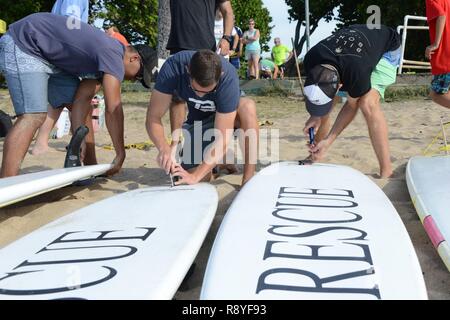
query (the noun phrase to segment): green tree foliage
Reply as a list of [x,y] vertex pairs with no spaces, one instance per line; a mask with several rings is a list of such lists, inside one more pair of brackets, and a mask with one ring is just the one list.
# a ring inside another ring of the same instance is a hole
[[260,41],[263,52],[269,50],[268,42],[269,42],[271,35],[271,29],[274,27],[269,24],[273,21],[267,8],[263,6],[262,0],[231,0],[232,5],[235,18],[235,24],[242,29],[243,32],[249,29],[248,21],[252,17],[255,21],[255,28],[260,31]]
[[[304,28],[303,34],[300,34],[301,28],[306,26],[305,17],[305,0],[284,0],[289,7],[288,12],[290,21],[297,21],[296,29],[294,37],[294,46],[298,55],[300,55],[306,41],[306,29]],[[317,28],[320,20],[323,18],[328,22],[334,19],[333,10],[339,5],[340,1],[334,0],[310,0],[310,35],[312,35]]]
[[157,43],[158,21],[158,0],[91,0],[91,20],[96,18],[105,19],[103,26],[106,28],[113,25],[116,26],[129,42],[134,44],[139,43],[145,43],[155,48]]
[[40,12],[50,12],[55,1],[56,0],[1,0],[0,19],[4,20],[8,25],[23,18],[24,17],[33,13]]

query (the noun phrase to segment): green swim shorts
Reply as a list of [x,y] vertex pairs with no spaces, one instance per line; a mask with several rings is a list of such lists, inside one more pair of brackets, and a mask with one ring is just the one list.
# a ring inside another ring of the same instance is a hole
[[380,93],[381,98],[384,99],[385,90],[386,90],[388,86],[394,84],[396,81],[397,71],[397,67],[393,65],[385,59],[383,57],[379,62],[374,70],[371,75],[371,80],[372,88],[376,90]]

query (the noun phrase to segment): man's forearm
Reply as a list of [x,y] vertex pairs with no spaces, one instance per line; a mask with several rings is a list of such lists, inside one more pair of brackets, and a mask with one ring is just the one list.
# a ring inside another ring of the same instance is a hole
[[107,128],[112,140],[112,142],[117,154],[125,154],[124,141],[124,116],[123,112],[122,105],[117,107],[112,111],[106,111],[105,118],[106,116],[106,122]]
[[333,126],[327,138],[331,143],[335,140],[354,118],[356,116],[358,109],[357,105],[351,106],[349,102],[347,101],[339,113]]
[[228,2],[230,3],[222,8],[221,7],[221,11],[223,18],[224,35],[226,35],[230,36],[232,32],[234,21],[233,23],[234,18],[233,11],[231,6],[231,2]]
[[160,150],[169,146],[166,139],[164,132],[164,128],[162,124],[161,119],[150,119],[147,125],[147,131],[148,133],[150,138],[153,142],[159,151]]
[[437,18],[436,25],[436,32],[434,46],[435,44],[438,48],[439,47],[441,42],[443,33],[445,28],[446,20],[446,16],[440,16]]
[[181,132],[182,126],[186,118],[186,108],[185,103],[176,103],[178,104],[173,104],[170,108],[170,120],[172,135],[172,140],[175,144],[176,143],[180,140],[181,136]]

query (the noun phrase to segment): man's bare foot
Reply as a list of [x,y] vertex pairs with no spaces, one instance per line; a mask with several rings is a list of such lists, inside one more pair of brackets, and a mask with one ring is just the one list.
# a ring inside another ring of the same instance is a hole
[[48,145],[41,145],[36,143],[33,147],[31,151],[29,153],[32,155],[36,156],[44,154],[47,152],[49,148]]
[[381,179],[390,178],[393,176],[393,172],[392,170],[389,170],[385,171],[380,171],[380,177]]

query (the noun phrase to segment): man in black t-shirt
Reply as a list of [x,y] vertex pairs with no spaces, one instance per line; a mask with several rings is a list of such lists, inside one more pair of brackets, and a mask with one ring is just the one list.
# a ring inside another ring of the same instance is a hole
[[[316,133],[316,142],[310,145],[309,149],[312,161],[320,161],[336,138],[354,118],[360,108],[367,123],[372,144],[380,165],[380,177],[388,177],[392,175],[392,165],[390,159],[387,124],[380,106],[380,98],[384,98],[385,89],[395,82],[397,68],[399,63],[401,42],[399,34],[393,29],[383,26],[378,29],[370,29],[365,25],[354,25],[338,31],[333,35],[323,40],[311,49],[305,57],[304,64],[307,77],[305,83],[305,102],[307,110],[311,116],[305,124],[304,133],[308,134],[311,127]],[[333,106],[333,102],[338,90],[347,91],[347,100],[340,112],[331,130],[329,123],[329,114]]]
[[225,56],[229,54],[230,45],[232,41],[231,35],[233,27],[233,11],[229,0],[170,0],[171,20],[171,29],[167,47],[172,55],[180,51],[187,50],[193,50],[208,49],[216,52],[216,43],[214,35],[214,26],[216,7],[221,11],[224,23],[224,34],[222,39],[219,44],[221,51],[221,55]]
[[[196,50],[207,49],[217,52],[214,30],[216,12],[217,8],[222,13],[223,19],[223,36],[218,45],[222,56],[228,56],[230,50],[232,41],[233,17],[233,9],[229,0],[170,0],[171,20],[171,29],[167,47],[171,55],[186,50]],[[172,131],[182,125],[186,117],[186,102],[175,93],[172,98],[170,109],[170,122]],[[234,172],[235,168],[230,167],[229,171]]]

